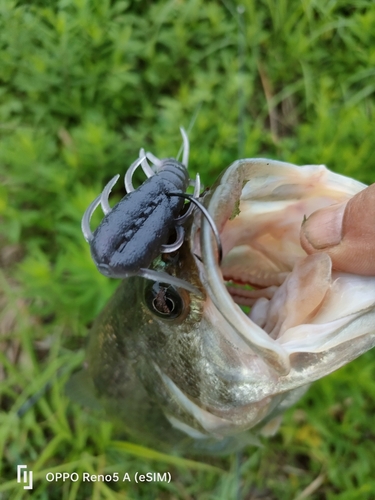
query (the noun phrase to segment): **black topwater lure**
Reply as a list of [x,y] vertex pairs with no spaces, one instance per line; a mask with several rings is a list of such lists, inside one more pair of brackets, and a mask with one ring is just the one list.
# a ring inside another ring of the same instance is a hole
[[[136,275],[155,280],[160,278],[161,273],[148,269],[153,261],[159,254],[174,252],[180,248],[184,240],[184,230],[183,225],[194,209],[194,205],[198,206],[210,224],[217,240],[220,262],[222,253],[220,239],[216,227],[204,206],[198,201],[200,190],[200,179],[198,173],[194,182],[190,180],[187,169],[189,150],[189,142],[186,132],[181,128],[183,140],[183,156],[182,163],[173,158],[159,159],[152,154],[141,149],[139,158],[131,165],[125,176],[125,186],[127,193],[112,209],[109,204],[108,197],[119,176],[118,174],[106,185],[102,193],[88,207],[82,219],[82,229],[85,239],[90,245],[92,257],[99,271],[106,276],[114,278],[124,278]],[[100,203],[105,216],[98,228],[92,233],[90,229],[90,220],[93,213]],[[133,189],[132,178],[135,171],[140,165],[148,178],[139,188]],[[190,200],[191,204],[187,211],[181,216],[184,204],[184,198]],[[185,192],[190,183],[194,185],[194,195]],[[173,243],[167,244],[174,229],[177,237]],[[148,160],[153,164],[153,168],[149,165]]]

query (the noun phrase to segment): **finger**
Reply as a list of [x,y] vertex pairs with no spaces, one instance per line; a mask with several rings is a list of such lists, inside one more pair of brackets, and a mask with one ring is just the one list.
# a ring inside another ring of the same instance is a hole
[[363,275],[375,275],[375,183],[348,200],[348,202],[336,204],[313,213],[302,226],[300,235],[301,245],[308,254],[319,252],[324,252],[331,256],[333,267],[338,270]]

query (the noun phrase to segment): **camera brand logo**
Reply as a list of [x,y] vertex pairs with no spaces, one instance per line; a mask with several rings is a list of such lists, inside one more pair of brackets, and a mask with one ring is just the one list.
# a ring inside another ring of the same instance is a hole
[[24,484],[23,489],[28,490],[34,489],[33,488],[33,472],[31,471],[27,471],[27,465],[18,465],[17,468],[17,483],[21,483]]

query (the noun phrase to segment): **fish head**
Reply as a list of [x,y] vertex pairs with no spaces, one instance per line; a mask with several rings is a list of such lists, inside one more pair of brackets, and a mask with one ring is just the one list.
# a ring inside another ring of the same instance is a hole
[[265,159],[245,159],[233,163],[211,188],[203,200],[220,233],[224,258],[219,264],[216,243],[210,226],[198,210],[186,231],[186,241],[176,254],[160,257],[152,266],[160,276],[160,282],[134,277],[124,280],[94,325],[89,344],[88,371],[98,397],[125,428],[138,440],[163,448],[166,443],[187,445],[187,449],[228,451],[251,441],[250,437],[298,400],[310,383],[333,372],[375,345],[375,277],[361,276],[335,271],[328,254],[307,255],[300,245],[300,229],[305,217],[322,207],[347,200],[366,186],[316,165],[300,167],[291,164]]

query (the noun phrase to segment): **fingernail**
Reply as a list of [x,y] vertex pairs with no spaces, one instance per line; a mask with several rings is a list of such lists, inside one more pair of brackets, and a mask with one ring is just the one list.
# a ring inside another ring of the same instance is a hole
[[343,203],[339,203],[317,211],[312,214],[303,225],[303,231],[306,238],[315,249],[322,249],[339,244],[342,238],[342,229],[343,217],[347,202]]

